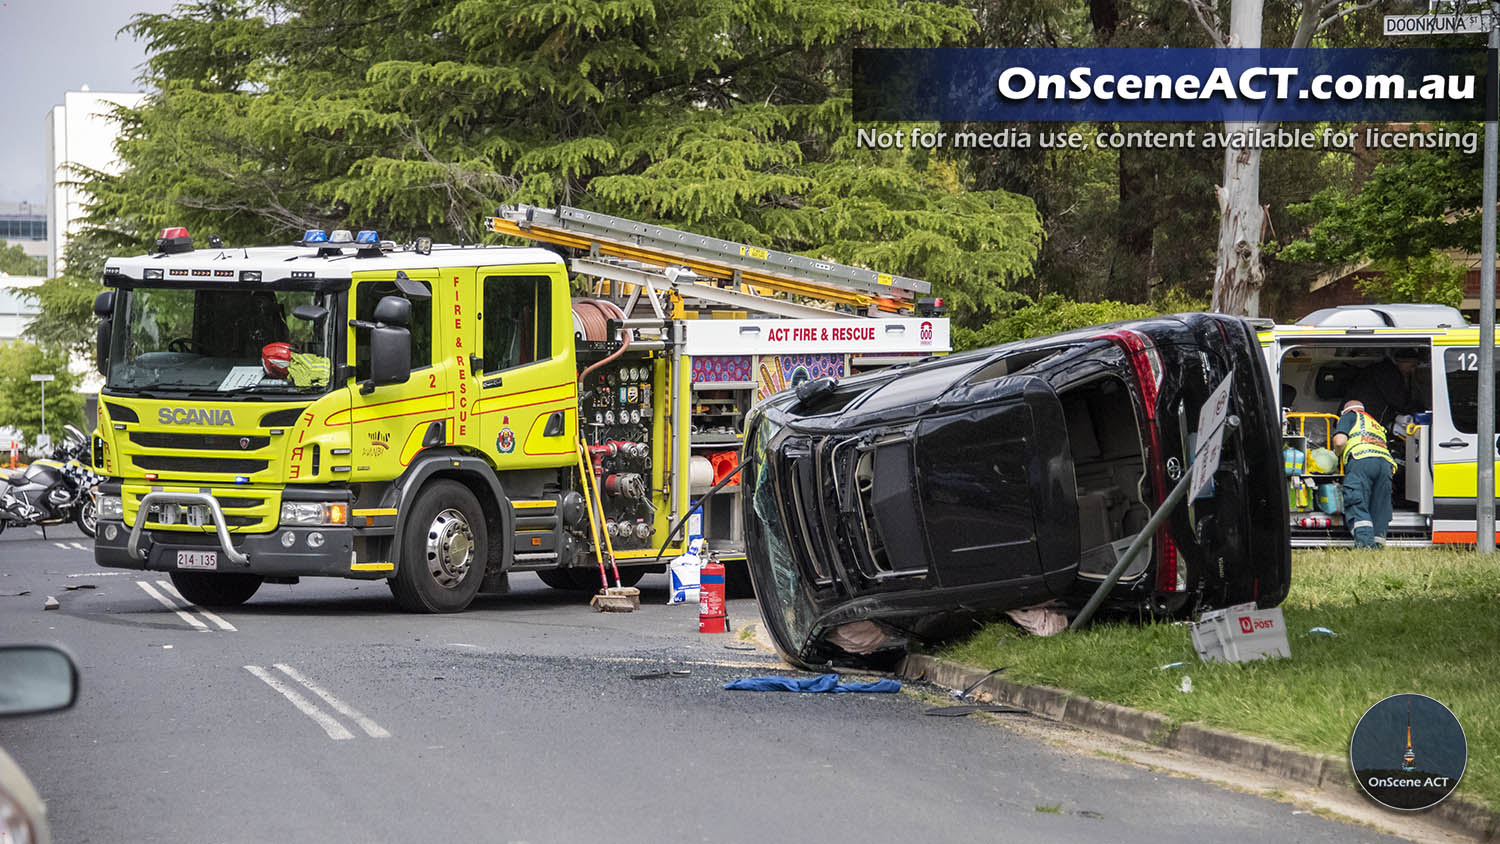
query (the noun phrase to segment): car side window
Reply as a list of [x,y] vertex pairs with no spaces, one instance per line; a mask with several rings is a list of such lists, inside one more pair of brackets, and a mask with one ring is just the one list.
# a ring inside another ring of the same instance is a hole
[[483,364],[485,372],[495,372],[543,360],[551,356],[551,279],[546,276],[506,276],[486,276],[482,292]]
[[[410,326],[412,367],[413,371],[432,366],[433,339],[432,301],[430,297],[409,299],[412,305],[411,325]],[[359,285],[356,293],[354,319],[372,321],[376,304],[387,295],[402,296],[394,282],[381,281]],[[370,377],[370,331],[357,329],[354,333],[355,341],[355,378],[362,382]],[[431,291],[430,282],[416,281],[420,285]]]

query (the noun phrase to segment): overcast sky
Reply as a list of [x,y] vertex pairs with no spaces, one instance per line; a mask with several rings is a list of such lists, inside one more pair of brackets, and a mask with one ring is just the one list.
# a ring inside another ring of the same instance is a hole
[[0,128],[0,202],[44,202],[48,185],[45,116],[53,106],[61,103],[64,92],[88,86],[93,91],[139,91],[136,80],[145,57],[144,45],[115,33],[138,12],[165,12],[174,6],[173,0],[0,0]]

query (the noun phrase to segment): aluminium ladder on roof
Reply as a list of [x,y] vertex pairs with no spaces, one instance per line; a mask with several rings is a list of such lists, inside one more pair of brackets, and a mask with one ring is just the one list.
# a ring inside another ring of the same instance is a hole
[[687,267],[703,278],[725,280],[839,304],[890,311],[912,310],[915,297],[931,290],[928,282],[776,251],[565,206],[549,209],[517,204],[503,207],[485,222],[491,231],[588,250],[591,254],[616,256],[657,265]]

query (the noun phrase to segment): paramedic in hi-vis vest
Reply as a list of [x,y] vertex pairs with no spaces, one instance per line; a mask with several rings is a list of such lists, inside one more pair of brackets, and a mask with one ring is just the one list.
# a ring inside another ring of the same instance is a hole
[[1384,545],[1386,532],[1392,513],[1392,476],[1397,466],[1388,449],[1385,430],[1357,399],[1345,402],[1333,441],[1334,450],[1341,456],[1341,469],[1344,474],[1343,499],[1345,521],[1354,538],[1356,547],[1366,548]]

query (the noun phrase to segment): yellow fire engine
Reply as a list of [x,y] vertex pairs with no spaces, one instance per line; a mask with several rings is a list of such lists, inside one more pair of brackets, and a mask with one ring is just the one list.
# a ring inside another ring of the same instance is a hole
[[[948,321],[936,316],[927,283],[574,209],[506,207],[486,223],[493,230],[579,251],[570,263],[547,248],[435,246],[425,238],[402,248],[372,232],[309,231],[300,243],[278,247],[195,246],[185,229],[165,229],[151,255],[109,259],[97,303],[99,366],[106,376],[91,451],[102,475],[96,559],[103,566],[169,571],[183,597],[206,606],[245,602],[261,584],[317,575],[387,580],[401,607],[422,612],[462,611],[480,591],[502,591],[509,571],[536,571],[550,586],[595,591],[601,584],[595,545],[611,546],[626,587],[659,562],[658,548],[680,517],[693,516],[684,540],[700,535],[729,562],[739,557],[737,507],[694,499],[733,471],[743,415],[756,399],[801,381],[948,351]],[[571,299],[569,268],[593,288],[589,297]]]

